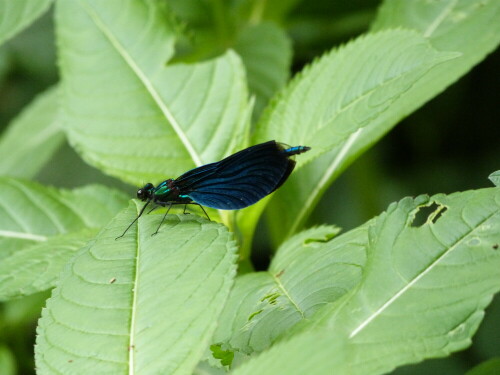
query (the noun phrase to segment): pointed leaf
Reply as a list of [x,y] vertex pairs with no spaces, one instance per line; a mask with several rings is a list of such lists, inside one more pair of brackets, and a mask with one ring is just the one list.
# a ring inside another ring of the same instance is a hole
[[31,24],[36,19],[46,11],[52,2],[52,0],[17,0],[13,1],[9,0],[0,0],[0,26],[0,44],[1,44],[15,35]]
[[491,180],[496,187],[500,186],[500,171],[496,171],[489,175],[491,176],[487,177]]
[[[367,145],[372,144],[389,129],[388,119],[398,115],[401,108],[396,104],[402,97],[418,95],[410,89],[434,68],[445,61],[456,58],[456,53],[438,51],[423,37],[412,31],[392,30],[362,37],[347,45],[324,56],[299,75],[282,93],[257,129],[257,139],[264,139],[273,132],[286,143],[311,146],[312,150],[298,158],[299,166],[308,160],[317,159],[296,172],[270,202],[268,212],[270,225],[277,242],[291,235],[298,230],[330,183]],[[276,215],[286,209],[288,214],[277,219]]]
[[[421,106],[463,75],[495,48],[500,41],[500,2],[493,0],[475,2],[450,0],[430,3],[426,1],[406,1],[387,1],[382,9],[374,26],[375,30],[394,27],[417,27],[435,48],[441,51],[457,51],[462,55],[436,66],[424,75],[399,98],[392,103],[389,109],[370,122],[370,126],[365,127],[359,132],[354,132],[340,145],[294,173],[284,186],[274,196],[270,203],[268,212],[277,243],[294,233],[301,227],[333,180],[355,159],[389,130],[400,120]],[[330,83],[332,94],[339,92],[339,100],[349,95],[358,88],[358,77],[350,75],[341,78],[350,84],[347,90],[337,91],[338,82]],[[375,114],[374,110],[368,110],[354,116],[351,122],[358,122],[360,116]],[[346,63],[341,64],[347,67],[356,63],[351,56],[345,56]],[[290,215],[276,219],[277,213],[282,212],[285,207]],[[380,63],[371,74],[378,76],[382,72]],[[364,58],[379,57],[380,50],[368,55]],[[343,132],[350,126],[340,125]],[[395,46],[392,41],[388,41],[389,45]],[[318,103],[312,102],[313,108]]]
[[165,65],[173,54],[176,26],[170,21],[172,17],[162,2],[130,0],[125,1],[61,0],[57,8],[57,31],[62,79],[62,104],[64,124],[71,141],[87,161],[107,173],[138,185],[147,181],[158,182],[170,176],[175,177],[195,166],[218,160],[233,151],[246,123],[247,92],[243,65],[235,52],[228,52],[216,59],[196,64]]
[[[500,253],[497,246],[500,241],[500,189],[492,188],[449,195],[421,196],[414,199],[408,198],[390,206],[372,225],[369,232],[368,256],[362,279],[356,288],[332,304],[324,307],[298,333],[243,365],[235,374],[277,374],[295,364],[295,373],[320,373],[326,363],[340,373],[359,374],[381,374],[389,372],[397,366],[417,362],[426,358],[441,357],[470,345],[471,339],[484,315],[484,310],[500,287]],[[432,211],[419,218],[425,207],[433,207]],[[314,353],[318,361],[311,364],[310,353]]]
[[192,373],[215,328],[216,320],[228,295],[235,272],[235,244],[225,226],[191,215],[168,215],[157,236],[150,236],[162,219],[162,215],[145,215],[120,239],[114,240],[137,214],[140,205],[131,204],[128,209],[121,212],[107,227],[68,264],[39,322],[36,349],[36,367],[43,373],[56,372],[78,374],[98,373],[183,374]]
[[364,36],[347,45],[324,56],[308,67],[281,93],[256,130],[256,139],[260,141],[273,137],[288,144],[299,144],[313,146],[312,150],[301,156],[301,162],[311,160],[335,147],[342,147],[358,132],[369,133],[382,126],[381,121],[397,110],[393,108],[394,102],[407,93],[410,88],[433,68],[446,61],[457,57],[458,53],[437,51],[425,38],[413,31],[392,30]]
[[40,95],[15,119],[14,119],[0,139],[0,174],[14,177],[31,178],[40,170],[64,141],[64,135],[62,131],[57,117],[58,107],[58,90],[54,87]]

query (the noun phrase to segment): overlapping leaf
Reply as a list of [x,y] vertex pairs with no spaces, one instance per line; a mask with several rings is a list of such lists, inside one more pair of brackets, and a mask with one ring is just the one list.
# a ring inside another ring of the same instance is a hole
[[122,239],[114,240],[136,215],[140,206],[133,204],[122,212],[88,245],[68,264],[39,322],[36,355],[37,368],[43,373],[56,372],[79,374],[97,373],[184,374],[192,372],[215,328],[216,320],[228,295],[235,274],[236,248],[230,234],[224,226],[193,215],[169,215],[157,235],[151,235],[162,219],[162,215],[146,215],[137,222]]
[[195,64],[165,65],[173,55],[176,28],[168,11],[161,2],[130,0],[125,1],[63,0],[57,4],[57,31],[62,79],[62,102],[64,123],[71,141],[87,161],[108,173],[138,185],[147,181],[158,182],[169,176],[174,177],[197,165],[215,161],[234,151],[248,119],[246,82],[243,65],[235,53],[229,52],[215,59]]
[[[368,255],[362,279],[358,286],[332,304],[320,309],[316,315],[287,341],[282,341],[235,371],[235,374],[264,374],[287,373],[321,373],[328,366],[340,373],[359,374],[384,374],[397,366],[420,361],[426,358],[445,356],[470,344],[472,336],[483,318],[484,310],[500,287],[498,272],[500,268],[500,254],[497,246],[500,241],[500,189],[492,188],[475,191],[430,197],[407,198],[392,206],[374,222],[369,231]],[[436,207],[421,226],[416,225],[415,218],[424,206]]]
[[288,144],[302,144],[314,147],[311,151],[301,156],[302,161],[310,160],[336,147],[341,149],[355,133],[371,133],[394,111],[393,104],[433,68],[446,61],[457,57],[458,53],[438,51],[424,38],[414,31],[391,30],[384,32],[367,35],[347,45],[324,56],[301,73],[283,92],[256,131],[256,139],[260,141],[272,137]]
[[87,228],[98,228],[107,223],[119,209],[126,205],[127,197],[123,194],[111,189],[98,186],[88,186],[70,191],[44,187],[35,183],[11,178],[0,178],[0,258],[2,262],[0,269],[0,300],[40,291],[52,286],[65,261],[69,259],[80,245],[92,237],[92,231],[83,231]]
[[[375,29],[404,27],[413,28],[417,23],[422,45],[414,44],[418,49],[427,44],[430,59],[438,63],[431,66],[409,86],[402,85],[399,95],[388,86],[378,86],[372,94],[367,90],[370,82],[397,72],[394,68],[386,64],[393,54],[382,46],[375,50],[363,43],[381,38],[383,34],[371,34],[322,59],[303,73],[303,79],[295,79],[268,115],[268,120],[260,124],[259,128],[264,135],[276,128],[281,129],[284,142],[303,143],[309,138],[313,148],[331,142],[331,150],[296,171],[270,202],[268,212],[273,233],[278,243],[298,230],[303,224],[329,185],[350,163],[388,131],[401,119],[435,96],[465,73],[498,45],[500,38],[500,3],[496,1],[472,2],[451,0],[436,3],[429,8],[428,2],[389,1],[382,9],[396,8],[397,11],[381,11]],[[330,58],[339,65],[344,73],[339,79],[325,81],[325,75],[332,65],[320,64]],[[386,41],[385,48],[393,48],[401,58],[410,54],[411,41],[397,48],[398,36]],[[402,69],[416,66],[422,57],[405,61],[399,60]],[[344,54],[340,52],[351,50],[356,46],[363,48],[356,53]],[[442,51],[456,51],[454,59],[439,59],[451,55]],[[409,31],[385,30],[387,36]],[[315,84],[321,89],[307,90],[308,86],[314,87],[316,80],[324,81]],[[291,105],[301,100],[308,103],[298,107]],[[300,156],[314,157],[318,155],[312,152]],[[363,68],[356,70],[362,60],[366,63]],[[324,72],[311,73],[324,66]],[[289,213],[285,216],[279,214],[285,210]],[[337,104],[328,107],[328,102]],[[400,13],[408,16],[399,18]],[[410,23],[408,19],[419,20]],[[288,129],[288,124],[296,124]],[[433,60],[432,55],[440,60]]]
[[325,226],[311,229],[294,236],[281,246],[272,262],[268,271],[249,274],[238,277],[229,299],[220,318],[220,323],[213,339],[214,343],[241,353],[250,354],[266,349],[278,338],[283,335],[298,322],[309,318],[324,304],[335,301],[354,287],[361,280],[361,272],[365,259],[365,250],[368,226],[364,225],[333,240],[330,239],[338,232],[338,228]]
[[[306,145],[312,147],[311,151],[298,157],[298,164],[317,158],[314,162],[295,172],[290,182],[286,184],[272,201],[269,210],[271,225],[281,238],[288,236],[297,230],[328,185],[333,175],[337,175],[356,155],[388,130],[387,119],[392,117],[401,110],[396,104],[401,98],[412,94],[411,88],[431,70],[445,61],[455,58],[458,54],[436,51],[426,39],[414,32],[399,30],[393,30],[363,37],[320,59],[293,81],[277,100],[275,105],[257,129],[257,139],[264,139],[273,134],[285,143]],[[285,210],[289,213],[279,221],[274,215]]]
[[15,177],[32,178],[49,159],[62,143],[64,140],[64,135],[57,118],[58,104],[58,92],[57,88],[52,88],[42,94],[34,101],[11,123],[0,139],[0,174]]
[[71,257],[75,255],[76,251],[85,245],[85,243],[95,235],[95,231],[89,230],[75,232],[52,237],[39,243],[24,248],[3,259],[0,265],[0,300],[7,300],[24,296],[48,289],[54,286],[57,280],[58,275]]

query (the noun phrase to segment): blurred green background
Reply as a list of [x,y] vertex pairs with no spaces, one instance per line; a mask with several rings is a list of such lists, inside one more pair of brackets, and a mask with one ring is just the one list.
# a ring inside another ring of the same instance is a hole
[[[331,187],[309,221],[308,226],[325,223],[338,225],[346,230],[357,226],[384,210],[389,203],[409,195],[447,193],[491,186],[486,176],[499,169],[499,150],[500,128],[495,122],[500,116],[498,103],[500,54],[498,50],[440,95],[403,121],[390,133],[352,165]],[[0,48],[0,131],[39,93],[58,81],[52,14],[52,10],[27,29]],[[367,30],[380,2],[371,0],[301,2],[297,0],[284,2],[290,4],[291,11],[280,20],[293,42],[292,75],[315,57]],[[396,370],[393,374],[462,374],[484,360],[500,355],[500,298],[496,297],[491,305],[471,347],[448,358],[431,360]],[[36,321],[48,293],[41,294],[0,305],[0,355],[3,355],[2,346],[7,344],[15,354],[19,374],[33,374],[34,363],[32,358]],[[85,164],[68,144],[64,144],[35,178],[39,182],[60,187],[74,187],[89,183],[101,183],[122,189],[132,197],[136,188],[122,183]],[[255,242],[253,260],[257,269],[265,269],[273,250],[269,246],[266,236],[265,223],[260,223]],[[216,15],[211,15],[201,27],[207,27],[217,22]],[[178,9],[196,0],[172,1]]]

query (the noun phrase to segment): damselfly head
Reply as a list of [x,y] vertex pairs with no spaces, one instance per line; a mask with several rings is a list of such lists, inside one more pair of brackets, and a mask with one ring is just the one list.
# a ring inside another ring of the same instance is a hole
[[152,197],[154,186],[152,183],[148,183],[142,188],[138,189],[137,194],[137,198],[143,201],[145,201],[150,198]]

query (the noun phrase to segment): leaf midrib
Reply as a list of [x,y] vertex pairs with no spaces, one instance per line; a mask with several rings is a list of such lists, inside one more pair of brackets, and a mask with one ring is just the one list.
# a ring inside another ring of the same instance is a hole
[[326,171],[318,184],[316,185],[297,215],[296,214],[287,236],[288,237],[297,231],[298,227],[307,213],[314,203],[321,192],[335,172],[340,164],[345,158],[354,143],[361,133],[364,127],[362,127],[357,129],[354,133],[352,133],[344,144],[342,148],[337,154],[335,158]]
[[38,242],[42,242],[47,241],[48,237],[35,234],[31,233],[21,232],[16,231],[0,230],[0,238],[14,238],[26,240],[30,240]]
[[279,278],[274,274],[270,272],[268,272],[270,275],[272,279],[277,286],[278,288],[289,301],[299,314],[300,314],[302,319],[305,319],[305,313],[300,307],[297,302],[295,302],[291,295],[290,295],[285,287],[281,282]]
[[[129,355],[128,361],[129,371],[128,370],[129,375],[133,375],[135,370],[134,368],[135,352],[135,330],[137,310],[138,288],[139,277],[140,255],[140,227],[138,221],[136,224],[137,231],[136,232],[136,248],[135,265],[134,272],[135,272],[133,285],[132,292],[133,293],[131,310],[130,331],[128,351]],[[138,214],[136,205],[135,213]]]
[[424,37],[429,38],[432,36],[432,35],[445,19],[451,12],[453,8],[457,5],[457,1],[455,0],[451,2],[450,2],[447,7],[444,8],[441,13],[437,15],[434,21],[425,29],[424,33]]

